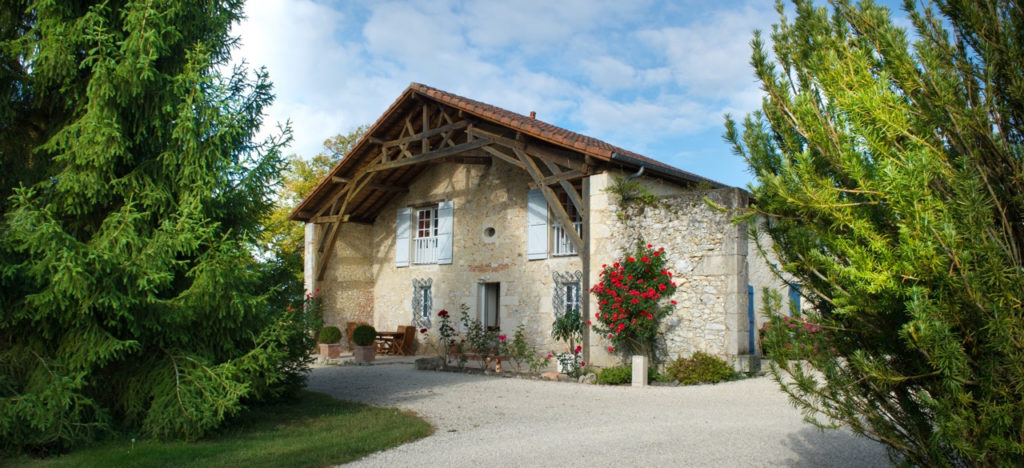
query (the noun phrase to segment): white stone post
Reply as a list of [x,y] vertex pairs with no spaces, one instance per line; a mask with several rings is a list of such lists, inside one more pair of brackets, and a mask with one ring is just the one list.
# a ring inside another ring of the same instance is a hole
[[632,387],[642,387],[647,386],[648,368],[648,357],[645,355],[632,355]]
[[317,225],[313,223],[305,223],[304,252],[304,288],[307,294],[313,294],[316,289],[315,283],[316,267],[316,241]]

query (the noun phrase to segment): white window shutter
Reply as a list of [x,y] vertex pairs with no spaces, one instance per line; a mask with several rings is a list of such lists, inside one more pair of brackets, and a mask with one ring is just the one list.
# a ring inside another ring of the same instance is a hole
[[546,201],[540,189],[530,190],[527,194],[527,260],[543,259],[547,258],[548,238],[547,232],[548,216],[548,209]]
[[440,203],[438,207],[438,245],[437,264],[451,264],[453,255],[453,211],[454,205],[453,201],[449,200]]
[[409,267],[411,223],[411,208],[400,208],[397,210],[396,227],[395,267]]

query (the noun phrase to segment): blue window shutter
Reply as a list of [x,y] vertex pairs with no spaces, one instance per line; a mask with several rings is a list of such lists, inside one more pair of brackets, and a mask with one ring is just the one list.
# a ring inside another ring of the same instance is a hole
[[747,289],[748,291],[748,318],[749,326],[748,341],[749,353],[753,355],[756,351],[755,342],[755,333],[757,332],[754,300],[755,296],[754,286],[748,285]]
[[800,312],[801,308],[801,302],[800,287],[796,284],[790,283],[789,295],[790,305],[790,317]]
[[400,208],[397,210],[396,225],[395,267],[409,267],[411,223],[411,208]]
[[540,189],[535,190],[530,190],[527,194],[527,260],[543,259],[547,258],[548,238],[547,221],[548,213],[548,209],[546,201]]
[[438,211],[438,245],[437,264],[451,264],[453,255],[453,214],[454,202],[450,200],[439,203]]

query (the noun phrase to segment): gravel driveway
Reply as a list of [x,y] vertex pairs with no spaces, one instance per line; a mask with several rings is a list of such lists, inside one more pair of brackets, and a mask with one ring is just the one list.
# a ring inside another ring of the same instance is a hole
[[327,366],[314,369],[309,379],[309,388],[343,399],[408,409],[420,414],[436,428],[433,436],[358,460],[354,466],[671,466],[884,466],[889,463],[881,445],[839,430],[823,432],[805,422],[770,379],[763,377],[719,384],[688,387],[618,387],[479,376],[435,371],[416,371],[409,362],[368,366]]

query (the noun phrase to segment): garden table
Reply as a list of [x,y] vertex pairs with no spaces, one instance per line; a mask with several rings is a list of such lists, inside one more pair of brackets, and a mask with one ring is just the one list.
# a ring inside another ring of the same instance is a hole
[[404,332],[395,332],[377,331],[376,344],[378,353],[385,354],[401,354],[402,350],[400,344],[404,335]]

